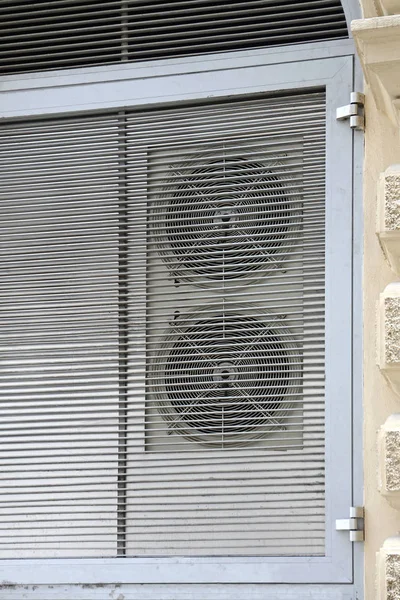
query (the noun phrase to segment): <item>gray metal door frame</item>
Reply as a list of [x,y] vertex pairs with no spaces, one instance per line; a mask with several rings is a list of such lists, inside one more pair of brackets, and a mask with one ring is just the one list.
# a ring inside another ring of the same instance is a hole
[[326,467],[327,553],[325,557],[160,558],[23,560],[9,560],[0,562],[0,579],[19,584],[71,584],[81,582],[92,584],[112,583],[141,584],[263,583],[268,584],[350,584],[353,580],[353,548],[345,533],[334,531],[334,519],[347,517],[352,500],[352,473],[361,469],[360,450],[357,445],[352,466],[352,303],[353,271],[352,258],[353,134],[346,123],[338,123],[335,118],[336,107],[346,103],[353,88],[353,58],[351,54],[335,56],[338,43],[330,45],[326,58],[311,60],[313,54],[293,51],[274,53],[246,52],[234,57],[225,55],[211,64],[208,59],[160,61],[161,65],[89,69],[84,72],[61,72],[55,75],[13,76],[6,78],[3,89],[3,117],[28,117],[72,113],[109,108],[163,106],[195,100],[206,100],[290,90],[325,88],[327,100],[327,271],[326,285],[327,307],[326,336],[327,340],[326,435]]

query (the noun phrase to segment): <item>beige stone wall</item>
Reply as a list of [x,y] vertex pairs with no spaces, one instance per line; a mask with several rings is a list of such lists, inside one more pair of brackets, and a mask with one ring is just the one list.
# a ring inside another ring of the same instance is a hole
[[379,3],[379,0],[362,0],[361,3],[362,7],[363,15],[366,18],[377,16],[383,14],[382,9]]
[[[381,296],[387,285],[399,279],[385,257],[377,235],[377,220],[378,202],[385,202],[385,194],[378,199],[378,182],[383,172],[392,165],[400,162],[400,140],[394,94],[390,89],[386,89],[386,82],[399,76],[393,56],[393,49],[387,46],[398,44],[400,58],[400,28],[395,33],[389,16],[375,17],[385,13],[385,3],[374,0],[361,0],[364,17],[374,17],[373,22],[353,22],[354,34],[366,77],[366,106],[365,155],[363,184],[364,188],[364,349],[364,462],[366,533],[365,546],[365,600],[394,600],[400,597],[400,547],[397,555],[397,544],[385,543],[386,539],[397,535],[400,529],[400,505],[396,501],[396,481],[400,482],[400,433],[396,433],[397,419],[386,421],[392,415],[400,412],[400,397],[389,384],[390,377],[396,376],[396,359],[388,369],[389,373],[382,372],[378,365],[379,356],[392,359],[393,349],[400,340],[400,331],[395,331],[398,324],[396,315],[400,310],[400,299],[392,299],[390,290]],[[397,182],[388,180],[386,201],[392,213],[389,219],[395,232],[400,212],[394,215],[397,192],[393,187]],[[377,28],[389,26],[390,34],[376,34]],[[382,324],[380,329],[376,327],[378,320]],[[385,312],[377,318],[378,310]]]
[[366,114],[367,124],[365,136],[364,189],[364,361],[364,459],[366,530],[365,553],[365,600],[375,599],[376,555],[387,537],[395,535],[400,527],[400,513],[390,506],[387,500],[378,490],[378,469],[377,432],[392,413],[400,412],[400,400],[390,388],[377,365],[377,311],[379,296],[387,284],[397,279],[385,259],[376,234],[377,184],[380,174],[392,163],[400,160],[398,134],[386,115],[377,109],[371,91],[366,88]]

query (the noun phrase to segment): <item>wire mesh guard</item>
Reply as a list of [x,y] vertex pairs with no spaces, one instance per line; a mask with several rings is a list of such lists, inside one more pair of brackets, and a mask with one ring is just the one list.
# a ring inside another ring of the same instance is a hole
[[228,447],[245,445],[272,432],[276,432],[285,428],[285,420],[296,394],[300,392],[299,368],[294,365],[299,352],[293,339],[287,339],[287,333],[272,315],[264,315],[266,322],[247,314],[243,308],[225,310],[222,306],[206,306],[197,312],[179,318],[173,323],[162,344],[159,355],[150,370],[150,378],[159,409],[172,431],[204,445],[216,447]]
[[250,280],[279,267],[298,234],[298,215],[301,215],[301,197],[285,173],[285,166],[275,157],[263,156],[263,162],[247,157],[245,152],[239,153],[233,148],[224,150],[222,157],[218,150],[188,157],[185,161],[171,166],[170,176],[164,184],[158,200],[153,203],[151,236],[155,239],[164,261],[177,279],[193,282],[201,286],[244,278]]

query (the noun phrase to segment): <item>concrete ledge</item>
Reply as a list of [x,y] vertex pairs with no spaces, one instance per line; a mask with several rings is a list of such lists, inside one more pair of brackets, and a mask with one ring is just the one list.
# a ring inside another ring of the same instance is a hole
[[383,173],[382,173],[378,182],[377,199],[377,233],[384,253],[392,270],[400,276],[400,165],[392,165]]

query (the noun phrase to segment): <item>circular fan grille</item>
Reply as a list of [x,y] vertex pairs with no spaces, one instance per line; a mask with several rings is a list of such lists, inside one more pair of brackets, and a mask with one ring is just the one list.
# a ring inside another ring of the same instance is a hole
[[159,354],[153,365],[152,377],[159,411],[175,432],[201,444],[213,446],[243,445],[281,428],[295,395],[299,393],[300,382],[295,363],[298,350],[295,342],[284,333],[276,319],[266,323],[242,310],[226,311],[212,307],[205,307],[196,313],[177,319],[176,324],[171,327],[163,341]]
[[153,205],[152,216],[152,232],[162,256],[175,278],[192,282],[199,285],[219,284],[234,279],[259,277],[261,272],[277,268],[285,258],[299,228],[300,201],[298,196],[289,195],[289,179],[274,175],[272,171],[279,173],[284,168],[277,163],[268,167],[245,157],[227,156],[223,160],[202,157],[194,157],[187,163],[181,164],[165,183],[162,192]]

